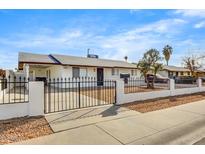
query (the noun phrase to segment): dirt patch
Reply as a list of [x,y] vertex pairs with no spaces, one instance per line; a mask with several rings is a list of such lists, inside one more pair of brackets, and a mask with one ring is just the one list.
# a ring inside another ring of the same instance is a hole
[[[100,100],[105,102],[110,103],[110,104],[115,102],[115,89],[113,88],[107,88],[103,87],[95,88],[89,88],[89,87],[81,91],[81,94],[95,99]],[[87,100],[90,101],[92,102],[92,100]]]
[[196,101],[205,100],[205,93],[196,93],[198,94],[187,95],[171,97],[165,98],[157,99],[142,101],[134,102],[122,105],[124,107],[126,107],[132,110],[135,110],[142,113],[158,110],[167,108],[184,104],[189,103],[195,102]]
[[46,135],[52,134],[53,132],[48,123],[44,117],[40,116],[41,117],[27,117],[17,118],[6,120],[4,120],[0,121],[0,144],[7,144],[15,142],[17,142],[41,136]]
[[169,88],[160,88],[156,87],[153,89],[145,87],[136,86],[132,86],[130,87],[126,87],[124,88],[124,92],[125,94],[132,93],[147,92],[156,91],[165,90]]

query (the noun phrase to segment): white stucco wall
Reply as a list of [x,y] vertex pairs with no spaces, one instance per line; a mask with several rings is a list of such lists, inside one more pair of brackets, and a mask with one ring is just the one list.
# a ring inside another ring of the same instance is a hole
[[14,104],[8,104],[0,105],[0,120],[1,120],[17,117],[21,117],[29,115],[28,110],[28,108],[29,104],[27,103],[18,103]]
[[[112,68],[104,68],[104,77],[105,81],[106,79],[110,80],[109,79],[115,80],[120,79],[120,74],[130,74],[130,77],[140,78],[140,71],[136,69],[131,69],[127,68],[129,69],[123,68],[116,68],[119,70],[119,74],[112,75]],[[131,70],[134,70],[134,74],[132,76]]]
[[175,89],[175,83],[173,79],[170,79],[170,89],[168,90],[153,91],[149,92],[130,93],[126,94],[124,92],[124,83],[122,80],[118,80],[117,83],[117,104],[123,104],[132,102],[137,101],[141,101],[151,99],[166,97],[173,96],[189,94],[191,94],[200,92],[204,92],[205,90],[205,86],[204,88],[201,84],[201,79],[198,79],[198,87],[190,88],[179,89]]
[[37,82],[33,81],[35,82],[29,82],[29,101],[27,102],[19,103],[1,104],[0,107],[0,120],[2,120],[12,118],[28,116],[33,116],[44,115],[44,83],[42,82]]
[[[43,75],[46,75],[46,70],[50,70],[51,72],[51,78],[72,78],[72,66],[51,66],[45,70],[45,74]],[[134,70],[134,74],[133,76],[131,75],[131,71],[132,69],[119,68],[119,74],[117,75],[112,75],[112,68],[105,68],[103,69],[104,73],[104,80],[117,79],[119,79],[121,73],[125,74],[130,74],[131,77],[136,77],[140,77],[140,73],[138,69],[136,72]],[[87,77],[93,77],[97,78],[97,67],[79,67],[80,69],[80,76],[82,77],[86,77],[87,74]]]

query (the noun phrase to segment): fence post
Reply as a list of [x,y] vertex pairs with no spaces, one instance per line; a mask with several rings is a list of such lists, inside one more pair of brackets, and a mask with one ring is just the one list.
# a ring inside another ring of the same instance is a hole
[[200,91],[201,91],[202,87],[202,80],[203,79],[199,78],[197,80],[197,85]]
[[33,82],[29,82],[29,116],[33,116],[44,115],[44,82],[40,81],[31,81]]
[[124,90],[124,81],[120,79],[118,80],[116,80],[116,104],[119,105],[119,104],[123,104]]
[[79,102],[79,108],[81,108],[81,104],[80,95],[81,88],[80,90],[81,86],[80,88],[80,81],[78,81],[78,93],[79,97],[78,95],[79,99],[78,97],[79,101],[78,104]]
[[170,95],[173,96],[175,88],[175,80],[173,79],[169,79],[169,83]]

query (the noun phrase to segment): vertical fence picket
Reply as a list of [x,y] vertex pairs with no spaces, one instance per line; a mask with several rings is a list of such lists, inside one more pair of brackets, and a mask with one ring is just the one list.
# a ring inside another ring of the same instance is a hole
[[20,97],[19,99],[21,100],[21,77],[19,77],[19,85]]
[[9,85],[8,88],[9,86],[8,93],[8,102],[11,102],[10,95],[10,88],[11,90],[10,85],[10,81],[11,83],[10,78],[11,78],[9,74],[8,79],[9,79],[8,82],[9,80],[8,85]]
[[79,95],[81,95],[80,91],[81,93],[81,88],[80,81],[78,81],[78,93],[79,99],[78,97],[79,103],[79,108],[81,108],[81,98],[80,100],[81,96]]
[[69,99],[68,97],[69,103],[68,101],[69,105],[69,109],[71,109],[71,100],[70,93],[70,89],[71,85],[70,87],[71,81],[70,83],[70,78],[68,78],[68,91],[69,97],[68,95]]
[[67,82],[66,78],[64,79],[65,87],[64,93],[65,97],[65,108],[67,111]]
[[60,88],[61,96],[60,94],[61,100],[60,98],[61,102],[60,100],[61,104],[61,109],[64,110],[64,106],[63,103],[64,105],[63,92],[63,78],[61,78],[60,84]]
[[3,76],[3,105],[5,102],[4,97],[5,93],[4,90],[5,92],[5,87],[4,89],[5,83],[5,76]]

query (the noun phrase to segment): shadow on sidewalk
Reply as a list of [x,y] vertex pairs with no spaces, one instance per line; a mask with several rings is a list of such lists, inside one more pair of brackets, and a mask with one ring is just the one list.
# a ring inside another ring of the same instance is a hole
[[50,114],[46,116],[47,121],[51,124],[52,123],[57,123],[62,122],[75,120],[80,119],[92,117],[97,116],[106,117],[110,116],[114,116],[122,112],[129,110],[129,109],[124,108],[116,105],[111,105],[113,106],[104,106],[96,108],[87,108],[80,110],[76,110],[61,112],[53,114]]
[[120,106],[112,105],[114,106],[112,106],[106,110],[100,113],[102,116],[103,117],[114,116],[118,114],[119,112]]

